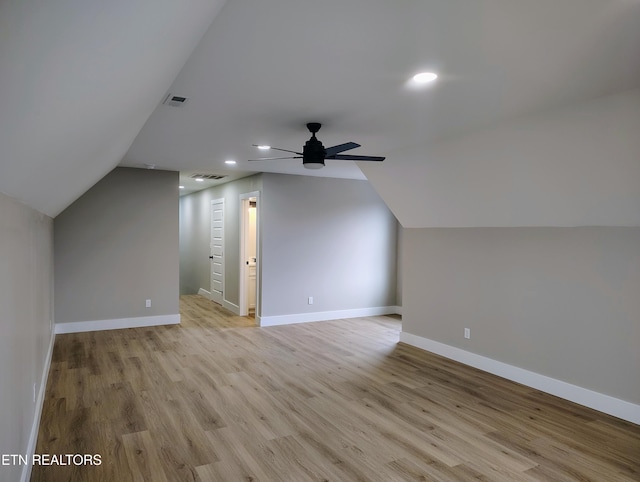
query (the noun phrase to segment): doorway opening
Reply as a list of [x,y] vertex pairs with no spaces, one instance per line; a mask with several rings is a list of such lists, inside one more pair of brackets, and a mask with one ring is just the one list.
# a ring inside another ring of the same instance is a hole
[[260,287],[259,224],[259,192],[240,194],[240,277],[239,302],[240,316],[254,316],[258,321],[260,314]]

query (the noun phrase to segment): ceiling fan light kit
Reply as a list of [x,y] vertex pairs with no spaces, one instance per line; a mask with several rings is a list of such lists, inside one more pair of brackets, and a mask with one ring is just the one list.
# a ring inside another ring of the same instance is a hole
[[[325,166],[324,160],[328,159],[333,160],[375,161],[379,162],[384,161],[385,157],[373,156],[349,155],[341,154],[342,152],[359,147],[361,146],[354,142],[350,142],[330,147],[325,149],[321,142],[317,139],[315,134],[320,130],[321,124],[316,122],[306,123],[307,128],[312,134],[311,138],[306,142],[301,152],[271,147],[273,149],[294,154],[296,156],[285,157],[263,158],[249,161],[259,161],[283,159],[303,159],[303,167],[310,169],[319,169]],[[254,145],[253,146],[263,150],[266,146]]]
[[325,166],[324,162],[304,161],[303,159],[303,167],[307,169],[320,169],[324,167]]

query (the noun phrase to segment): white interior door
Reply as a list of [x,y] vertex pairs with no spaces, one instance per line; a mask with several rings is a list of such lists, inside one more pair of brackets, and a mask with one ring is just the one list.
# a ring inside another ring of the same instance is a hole
[[257,205],[256,198],[250,198],[247,208],[248,219],[248,223],[246,231],[245,256],[247,269],[247,286],[248,310],[255,310],[256,304],[256,284],[257,278],[256,274],[257,260],[257,234],[256,230],[257,212]]
[[224,199],[211,200],[211,237],[210,248],[211,282],[211,300],[223,305],[224,291]]
[[255,310],[256,320],[260,315],[260,267],[259,238],[260,234],[259,223],[259,203],[260,195],[259,191],[240,194],[240,203],[241,207],[240,214],[240,273],[239,310],[240,316],[247,316],[250,310]]

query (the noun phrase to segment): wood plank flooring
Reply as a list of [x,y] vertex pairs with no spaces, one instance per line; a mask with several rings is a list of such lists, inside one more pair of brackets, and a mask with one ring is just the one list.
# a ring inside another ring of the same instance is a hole
[[101,466],[34,466],[31,481],[154,481],[451,481],[640,481],[640,427],[399,343],[400,320],[392,317],[373,317],[257,329],[252,319],[238,317],[197,295],[181,298],[182,325],[63,335],[57,335],[36,452],[42,454],[101,454]]

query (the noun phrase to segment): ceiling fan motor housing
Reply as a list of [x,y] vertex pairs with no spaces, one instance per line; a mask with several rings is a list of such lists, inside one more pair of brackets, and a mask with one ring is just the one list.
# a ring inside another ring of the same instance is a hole
[[326,152],[321,142],[315,137],[315,133],[313,133],[312,138],[307,141],[303,149],[303,167],[310,169],[317,169],[321,168],[325,165],[324,162]]

